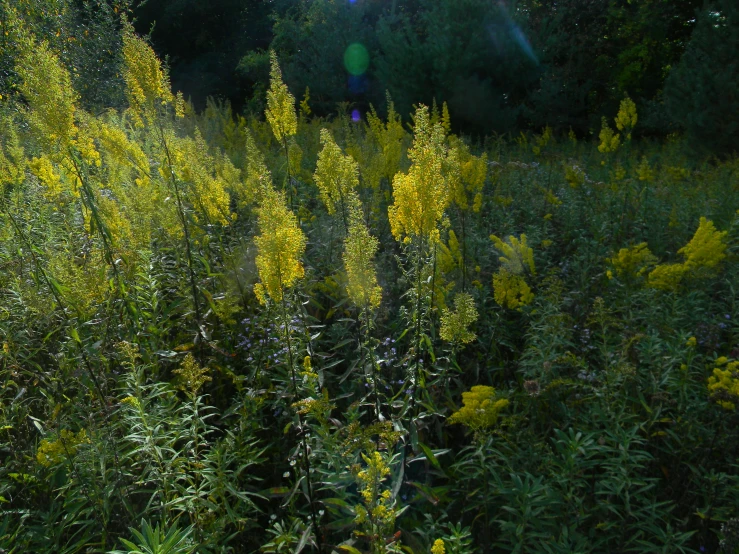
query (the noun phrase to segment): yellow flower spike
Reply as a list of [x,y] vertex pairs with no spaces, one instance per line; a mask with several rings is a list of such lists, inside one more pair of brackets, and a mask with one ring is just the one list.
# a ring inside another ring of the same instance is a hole
[[50,49],[46,42],[38,43],[29,42],[22,50],[17,62],[16,69],[20,78],[19,89],[29,106],[28,115],[29,123],[34,130],[37,138],[42,144],[56,151],[69,147],[76,135],[78,130],[75,124],[75,114],[78,95],[73,89],[69,73],[58,58]]
[[522,233],[520,240],[511,234],[505,242],[495,235],[490,235],[490,239],[494,242],[495,248],[499,251],[501,255],[499,259],[503,268],[509,272],[516,275],[522,275],[527,269],[532,275],[536,274],[533,256],[533,249],[528,246],[526,235]]
[[444,133],[441,124],[431,125],[428,108],[421,105],[416,111],[414,121],[414,142],[407,154],[412,163],[407,173],[397,173],[393,180],[393,191],[394,203],[388,208],[388,215],[393,236],[400,241],[407,237],[427,238],[432,242],[438,238],[438,225],[450,200],[449,189],[442,168],[447,156]]
[[178,389],[189,392],[195,396],[205,383],[213,379],[208,375],[209,371],[208,367],[203,368],[198,365],[193,355],[188,353],[183,360],[179,368],[172,372],[180,377],[180,382]]
[[650,166],[646,156],[643,156],[641,161],[636,169],[637,177],[640,181],[651,182],[655,180],[656,175],[654,170]]
[[717,267],[726,256],[725,252],[728,244],[724,241],[728,233],[727,231],[719,232],[712,222],[701,216],[698,229],[689,243],[677,252],[681,254],[686,258],[685,264],[688,269],[707,268],[711,269]]
[[455,311],[444,309],[442,314],[441,321],[440,337],[447,342],[465,344],[476,340],[476,335],[469,330],[469,326],[478,319],[478,314],[472,296],[466,293],[458,293],[455,297],[454,301]]
[[700,276],[702,270],[710,270],[702,274],[710,273],[717,268],[726,256],[727,243],[724,241],[729,232],[719,232],[711,221],[701,216],[698,229],[689,243],[677,252],[685,257],[685,262],[681,264],[665,264],[656,266],[653,271],[649,274],[648,285],[653,288],[672,291],[677,290],[684,277],[689,274]]
[[475,385],[468,391],[462,393],[463,407],[449,417],[447,421],[451,424],[461,424],[473,431],[477,432],[486,430],[494,426],[497,422],[500,411],[507,407],[510,402],[506,399],[497,397],[497,393],[493,387],[480,385]]
[[632,278],[639,277],[645,274],[650,268],[656,264],[657,258],[650,251],[646,243],[641,243],[630,247],[620,249],[617,255],[607,260],[615,269],[618,276]]
[[310,94],[309,87],[306,87],[303,98],[300,103],[300,114],[301,118],[306,119],[311,115],[312,111],[309,104],[310,98]]
[[208,151],[208,146],[197,128],[193,137],[178,138],[173,135],[168,139],[174,169],[179,179],[189,184],[188,195],[191,201],[207,219],[208,221],[226,226],[232,221],[230,210],[230,196],[226,190],[227,186],[216,171],[216,160]]
[[143,125],[142,117],[151,120],[155,117],[159,106],[164,106],[174,103],[175,99],[171,91],[169,77],[153,50],[144,40],[136,35],[131,24],[126,22],[123,28],[123,52],[124,70],[123,75],[126,86],[126,96],[130,105],[129,112],[135,125],[139,126]]
[[[727,362],[725,368],[717,367],[713,369],[713,374],[708,380],[707,387],[713,401],[726,410],[735,410],[737,402],[739,404],[739,361]],[[716,364],[720,366],[724,364]]]
[[47,156],[43,155],[40,157],[34,158],[29,162],[28,167],[32,174],[37,177],[39,181],[44,187],[44,195],[51,200],[57,200],[65,191],[62,183],[61,176],[57,171],[51,161]]
[[[378,155],[373,158],[373,165],[377,165],[378,177],[371,181],[373,187],[378,188],[381,176],[391,181],[398,170],[403,151],[403,140],[406,134],[400,116],[395,112],[392,100],[388,97],[388,112],[387,121],[383,122],[377,114],[374,107],[370,106],[370,111],[367,115],[368,135],[379,149]],[[366,170],[363,164],[363,170]]]
[[80,445],[91,442],[84,428],[76,434],[68,430],[62,430],[59,435],[58,439],[54,441],[42,440],[39,446],[36,458],[38,463],[45,467],[50,467],[60,463],[75,455]]
[[655,267],[648,275],[648,286],[659,290],[672,291],[676,291],[678,288],[686,272],[686,267],[682,264],[662,264]]
[[272,187],[272,178],[271,173],[266,164],[262,153],[257,146],[252,134],[249,130],[245,130],[246,138],[246,174],[245,183],[237,191],[240,205],[244,206],[260,199],[263,191]]
[[600,143],[598,150],[603,153],[615,152],[620,147],[620,135],[611,129],[608,124],[604,116],[602,119],[602,128],[599,135]]
[[627,97],[621,101],[618,114],[615,119],[616,128],[620,131],[625,132],[626,140],[630,140],[631,136],[631,132],[636,125],[638,119],[637,115],[636,104],[629,98]]
[[697,344],[697,341],[695,336],[691,336],[686,342],[686,346],[693,348],[695,348]]
[[255,261],[261,282],[255,285],[254,290],[261,303],[266,303],[267,296],[277,303],[282,300],[284,291],[295,285],[304,275],[304,269],[300,260],[306,248],[306,239],[298,223],[297,217],[287,206],[284,193],[271,187],[266,187],[262,193],[261,204],[256,210],[260,234],[254,239],[258,250]]
[[270,51],[270,87],[267,93],[267,101],[266,118],[271,128],[276,139],[281,142],[297,133],[297,117],[295,109],[295,98],[289,91],[287,86],[282,79],[282,74],[275,51]]
[[431,549],[431,554],[446,554],[446,552],[444,542],[442,539],[436,539]]
[[[392,493],[386,489],[381,491],[382,483],[390,473],[390,469],[383,455],[376,451],[369,456],[362,454],[362,458],[366,464],[365,468],[357,472],[356,476],[360,487],[360,494],[365,506],[355,506],[356,523],[366,523],[370,520],[372,527],[370,531],[374,534],[381,530],[392,532],[396,517],[396,511],[393,506]],[[381,538],[383,545],[385,538]]]
[[504,269],[500,270],[493,275],[494,299],[501,307],[519,310],[524,306],[529,304],[534,300],[534,295],[530,288],[524,279],[519,275],[514,274]]
[[358,165],[352,157],[344,154],[334,140],[329,130],[323,128],[320,132],[320,141],[323,147],[319,154],[314,179],[319,190],[320,196],[330,214],[335,214],[337,204],[345,211],[352,208],[358,201],[355,191],[359,184],[359,172]]
[[450,115],[446,101],[444,101],[442,107],[441,125],[447,135],[451,132],[451,120]]
[[361,210],[355,207],[350,214],[349,232],[346,239],[343,257],[347,278],[347,293],[352,302],[358,307],[372,310],[380,306],[382,296],[382,290],[378,283],[374,263],[374,258],[379,246],[379,241],[371,235],[362,217]]

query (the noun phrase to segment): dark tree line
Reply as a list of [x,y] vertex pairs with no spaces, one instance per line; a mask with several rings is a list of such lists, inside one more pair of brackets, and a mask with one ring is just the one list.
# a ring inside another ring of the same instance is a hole
[[[60,3],[47,0],[1,0],[0,25],[4,26],[9,5],[24,15],[36,31],[44,30],[68,63],[78,68],[74,76],[85,102],[98,104],[104,95],[116,95],[116,60],[107,54],[116,51],[116,19],[126,12],[140,33],[149,35],[155,50],[169,65],[174,89],[181,90],[201,109],[209,96],[229,101],[236,112],[262,112],[270,47],[278,53],[288,85],[299,99],[309,87],[312,111],[319,115],[335,114],[341,105],[364,110],[372,104],[381,109],[388,91],[402,114],[407,116],[416,102],[448,102],[457,130],[476,135],[552,127],[556,131],[586,136],[599,128],[601,115],[614,116],[621,99],[628,95],[639,105],[639,132],[653,137],[686,130],[695,144],[720,152],[732,151],[737,141],[739,25],[736,2],[729,0],[329,0],[149,0],[69,0]],[[363,75],[349,75],[343,57],[348,46],[358,42],[366,49],[370,63]],[[0,90],[12,89],[12,32],[0,51]],[[61,5],[67,6],[63,24],[51,13]],[[76,36],[58,36],[58,28],[76,30]]]

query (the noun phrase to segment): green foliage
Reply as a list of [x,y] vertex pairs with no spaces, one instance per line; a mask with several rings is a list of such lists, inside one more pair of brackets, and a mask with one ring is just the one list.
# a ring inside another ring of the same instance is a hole
[[179,530],[175,527],[165,530],[158,525],[155,527],[145,520],[141,520],[141,531],[134,529],[131,530],[138,544],[122,538],[121,541],[128,550],[122,551],[112,551],[111,554],[187,554],[194,551],[194,547],[187,542],[192,529]]
[[739,7],[729,0],[720,0],[709,4],[698,17],[698,22],[683,56],[669,76],[665,85],[665,99],[672,118],[687,134],[691,141],[697,148],[720,154],[736,153],[736,143],[739,136],[739,105],[735,95],[730,92],[739,87],[739,71],[735,62],[739,54]]
[[[599,151],[600,140],[582,141],[550,129],[511,141],[499,136],[475,145],[449,133],[456,110],[419,105],[410,136],[390,101],[385,119],[372,110],[368,122],[310,117],[304,102],[300,117],[275,68],[269,120],[234,116],[228,104],[211,100],[200,114],[169,89],[167,74],[147,43],[126,27],[120,96],[133,105],[89,112],[67,59],[50,46],[19,52],[19,59],[40,61],[16,70],[17,88],[0,106],[0,488],[0,549],[14,553],[197,552],[428,552],[454,554],[481,552],[688,552],[734,548],[739,500],[737,392],[739,353],[739,198],[735,159],[708,162],[687,156],[681,142],[652,143],[627,135],[642,122],[638,95],[616,115],[619,148]],[[435,17],[461,15],[449,29],[481,15],[481,4],[421,3]],[[328,2],[305,4],[289,18],[311,17],[320,30],[349,5]],[[376,17],[409,37],[419,29],[405,2]],[[440,37],[410,37],[442,52]],[[626,72],[623,82],[638,83],[638,75]]]

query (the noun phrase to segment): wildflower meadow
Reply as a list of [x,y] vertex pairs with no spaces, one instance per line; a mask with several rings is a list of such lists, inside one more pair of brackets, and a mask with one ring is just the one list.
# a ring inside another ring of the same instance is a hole
[[739,553],[739,162],[735,156],[698,156],[681,135],[637,138],[642,106],[625,95],[592,134],[552,130],[469,136],[455,130],[455,112],[446,102],[418,103],[406,117],[391,98],[360,113],[347,104],[333,116],[314,115],[310,90],[291,90],[272,50],[259,114],[242,116],[221,100],[197,109],[172,87],[167,67],[125,17],[120,18],[118,102],[88,110],[64,55],[11,9],[2,28],[14,47],[14,88],[0,99],[0,553],[429,553]]

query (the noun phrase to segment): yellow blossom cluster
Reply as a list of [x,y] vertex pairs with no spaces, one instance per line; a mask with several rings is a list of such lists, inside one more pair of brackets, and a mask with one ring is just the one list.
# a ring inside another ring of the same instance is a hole
[[62,430],[59,434],[59,438],[53,441],[42,440],[37,451],[36,459],[39,464],[46,467],[50,467],[60,463],[75,455],[80,445],[91,442],[84,428],[76,434],[68,430]]
[[599,135],[600,143],[598,147],[598,150],[603,153],[615,152],[620,147],[620,135],[612,130],[608,124],[604,116],[602,119],[602,127]]
[[618,130],[625,133],[626,140],[630,140],[631,136],[631,132],[636,125],[638,119],[636,107],[635,103],[630,98],[626,97],[621,101],[617,115],[615,119],[615,123]]
[[701,216],[698,229],[689,243],[678,251],[686,260],[682,263],[664,264],[656,266],[649,275],[648,282],[650,287],[663,290],[676,290],[685,276],[690,275],[695,277],[709,275],[715,270],[726,256],[727,245],[726,241],[727,231],[719,232],[711,221]]
[[646,274],[651,267],[655,265],[657,261],[657,257],[652,254],[648,247],[647,243],[642,243],[626,248],[620,249],[617,255],[608,260],[615,270],[619,277],[633,278],[640,277]]
[[2,136],[2,141],[0,141],[0,194],[4,192],[5,187],[22,183],[25,177],[25,170],[27,162],[24,150],[21,144],[13,122],[11,118],[0,117],[0,136]]
[[379,451],[375,451],[369,456],[362,453],[362,457],[366,464],[365,468],[357,472],[357,479],[364,504],[355,506],[356,517],[355,521],[360,524],[371,524],[373,534],[382,531],[381,535],[394,526],[396,516],[391,491],[382,487],[382,483],[390,473],[390,469],[383,455]]
[[347,292],[352,302],[358,307],[368,309],[376,309],[381,304],[382,290],[378,283],[374,262],[374,258],[379,246],[378,240],[371,235],[363,219],[361,210],[355,207],[350,214],[349,232],[345,240],[343,259],[347,276]]
[[49,157],[45,155],[41,155],[40,157],[34,158],[28,163],[28,167],[32,174],[37,177],[44,188],[44,195],[51,200],[57,200],[62,196],[65,190],[62,184],[62,178],[55,168]]
[[508,237],[507,241],[504,241],[495,235],[490,235],[490,239],[494,242],[496,249],[502,254],[499,258],[502,267],[509,272],[518,275],[522,275],[528,270],[532,275],[536,274],[533,256],[533,249],[528,246],[526,234],[522,234],[520,240],[512,235]]
[[407,153],[412,164],[407,173],[397,173],[393,180],[393,190],[394,204],[389,207],[388,214],[392,233],[396,240],[413,237],[437,241],[439,236],[438,225],[449,202],[450,197],[446,179],[441,169],[447,156],[444,130],[440,123],[432,125],[429,118],[429,112],[427,106],[419,106],[415,113],[414,122],[414,138],[412,146]]
[[281,71],[275,51],[270,51],[270,62],[271,66],[270,75],[270,87],[267,93],[267,101],[266,118],[273,132],[275,137],[279,142],[283,142],[289,137],[297,134],[297,117],[295,109],[295,98],[289,91],[287,85],[283,82]]
[[181,390],[186,391],[195,396],[205,383],[213,379],[208,374],[210,368],[204,368],[199,366],[192,354],[188,353],[181,363],[179,368],[172,372],[180,377],[178,387]]
[[468,146],[460,139],[456,137],[449,137],[450,144],[449,157],[454,159],[458,168],[458,179],[450,180],[452,200],[463,210],[467,210],[471,199],[473,212],[478,213],[482,205],[482,190],[484,186],[488,171],[487,152],[478,157],[471,154]]
[[727,231],[719,232],[715,227],[712,221],[707,220],[705,217],[700,217],[699,226],[690,242],[677,252],[681,254],[686,258],[685,264],[689,269],[710,268],[716,268],[726,256],[727,245],[725,240],[728,233]]
[[315,398],[312,397],[304,398],[292,404],[292,407],[296,409],[297,413],[302,415],[315,417],[319,422],[325,422],[329,416],[331,412],[336,406],[330,402],[327,389],[323,389],[323,394]]
[[351,156],[344,154],[334,140],[329,130],[324,128],[320,132],[320,141],[323,147],[319,153],[314,179],[319,190],[320,196],[330,214],[334,214],[338,204],[342,212],[342,216],[346,218],[346,210],[351,209],[357,201],[355,191],[359,184],[359,172],[358,165]]
[[203,214],[209,223],[219,223],[223,225],[228,225],[233,217],[230,211],[230,197],[227,191],[227,185],[216,170],[216,160],[208,151],[208,146],[197,128],[193,137],[185,137],[181,138],[171,134],[168,139],[170,157],[173,170],[177,179],[189,186],[186,188],[187,196],[191,203],[199,208],[199,212]]
[[727,358],[721,357],[714,362],[720,367],[713,368],[713,374],[708,380],[708,389],[711,395],[712,400],[722,407],[728,410],[736,410],[736,405],[739,401],[739,361],[733,361],[729,362]]
[[241,207],[249,204],[261,198],[262,191],[272,187],[272,178],[271,173],[266,164],[262,153],[258,148],[251,132],[245,129],[246,141],[246,173],[244,182],[241,186],[237,187],[236,191]]
[[586,175],[584,171],[578,166],[571,163],[564,163],[565,180],[567,181],[571,188],[575,189],[577,188],[586,182]]
[[66,149],[70,146],[77,133],[75,122],[76,101],[78,97],[72,86],[69,73],[46,43],[30,43],[23,49],[16,68],[21,80],[19,88],[28,103],[28,114],[29,122],[36,132],[36,136],[41,143],[55,151]]
[[281,302],[285,290],[292,287],[304,274],[304,269],[300,259],[306,248],[306,238],[300,227],[296,216],[287,206],[285,194],[270,187],[265,187],[257,213],[260,235],[254,238],[258,253],[255,260],[261,282],[255,285],[254,290],[260,302],[265,305],[268,296],[275,302]]
[[645,155],[636,169],[637,176],[638,180],[648,182],[654,181],[656,176],[655,171],[651,167]]
[[455,309],[452,311],[447,309],[443,310],[441,321],[440,337],[447,342],[465,344],[475,340],[476,336],[473,332],[469,330],[469,326],[477,320],[478,314],[474,300],[468,293],[459,293],[455,296],[454,303]]
[[547,146],[550,141],[553,137],[553,132],[550,126],[546,126],[543,130],[541,135],[534,135],[534,144],[532,144],[532,151],[536,156],[540,155],[543,148]]
[[[377,156],[374,161],[379,167],[379,177],[383,177],[390,181],[397,172],[399,167],[402,154],[403,140],[406,134],[403,128],[400,115],[395,111],[393,101],[388,96],[388,115],[385,124],[372,106],[367,116],[368,135],[378,148]],[[379,178],[376,182],[372,182],[373,186],[379,186]]]
[[100,120],[95,124],[95,133],[106,161],[106,165],[110,171],[114,172],[116,176],[124,177],[126,173],[133,171],[135,184],[141,186],[149,185],[150,161],[139,144],[135,140],[130,140],[123,128],[112,121],[108,122]]
[[437,252],[437,265],[441,273],[448,273],[458,267],[462,268],[463,262],[463,254],[460,247],[459,241],[454,231],[450,229],[447,244],[442,241],[439,242]]
[[507,242],[494,235],[490,236],[500,254],[499,260],[502,267],[493,275],[494,297],[499,306],[511,309],[519,309],[533,301],[534,295],[526,281],[524,275],[527,271],[535,275],[535,268],[533,256],[533,249],[528,246],[526,235],[522,234],[520,240],[513,236],[509,236]]
[[136,35],[130,23],[125,23],[123,29],[123,46],[122,50],[124,65],[123,77],[126,84],[126,96],[129,103],[129,113],[133,122],[137,126],[143,125],[143,117],[150,121],[155,119],[158,108],[175,102],[175,98],[172,93],[169,78],[152,48],[143,39]]
[[504,269],[494,273],[493,279],[494,295],[495,300],[501,307],[520,310],[524,306],[529,304],[534,300],[534,295],[524,278],[519,275],[514,274]]
[[447,421],[451,424],[461,424],[475,432],[483,431],[492,427],[497,423],[500,411],[509,405],[508,399],[498,397],[496,391],[493,387],[481,385],[477,385],[472,387],[469,391],[462,393],[463,403],[463,407],[449,417]]
[[436,539],[433,544],[431,550],[431,554],[446,554],[445,545],[443,540],[441,539]]

